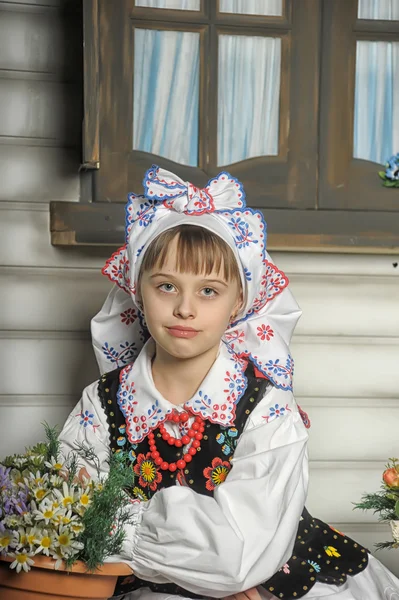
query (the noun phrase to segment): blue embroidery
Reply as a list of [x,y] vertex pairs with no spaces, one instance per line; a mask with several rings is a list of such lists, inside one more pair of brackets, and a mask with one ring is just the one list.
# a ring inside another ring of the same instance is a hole
[[130,344],[128,342],[120,344],[120,351],[116,350],[113,346],[109,346],[108,342],[104,342],[106,343],[102,346],[102,350],[107,360],[114,364],[115,363],[117,367],[127,364],[133,360],[138,352],[136,347],[134,343]]

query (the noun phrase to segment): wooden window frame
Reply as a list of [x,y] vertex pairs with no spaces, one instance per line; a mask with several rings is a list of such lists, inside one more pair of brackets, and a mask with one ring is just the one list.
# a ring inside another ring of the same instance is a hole
[[[288,131],[288,159],[284,162],[279,156],[244,161],[228,168],[233,174],[244,180],[249,205],[263,210],[269,228],[268,247],[272,250],[342,252],[399,253],[399,209],[372,210],[367,206],[348,210],[348,203],[344,201],[333,209],[325,199],[342,193],[342,172],[346,169],[346,196],[358,193],[367,198],[382,190],[374,162],[365,175],[363,162],[352,158],[340,143],[338,123],[344,106],[346,127],[354,110],[349,107],[352,91],[343,75],[339,82],[334,81],[334,71],[339,65],[348,78],[354,70],[353,31],[341,37],[338,52],[331,52],[332,44],[336,42],[343,16],[336,14],[338,3],[331,0],[286,0],[284,17],[251,17],[247,22],[253,32],[262,35],[280,30],[283,37],[293,22],[296,32],[292,38],[289,84],[285,92],[289,106],[289,117],[284,125]],[[56,245],[123,245],[124,200],[128,191],[141,192],[139,185],[152,156],[135,150],[134,170],[130,170],[126,158],[132,147],[132,128],[126,122],[126,115],[133,115],[130,77],[118,78],[118,72],[132,73],[131,22],[126,18],[127,10],[142,25],[149,9],[134,6],[133,0],[119,0],[116,4],[99,0],[84,0],[85,42],[85,106],[83,167],[93,169],[93,202],[69,203],[51,203],[52,243]],[[217,15],[217,4],[201,0],[201,11],[190,11],[193,23],[201,30],[211,10],[212,27],[228,32],[238,32],[235,26],[241,15],[223,14],[223,18]],[[189,167],[176,167],[176,163],[155,157],[155,162],[200,186],[217,173]],[[356,0],[344,0],[357,35],[368,35],[375,22],[357,21],[353,14]],[[166,13],[176,26],[184,27],[186,16],[177,11],[156,9],[151,24],[164,22]],[[259,187],[259,172],[270,164],[268,185]],[[118,111],[114,106],[113,89],[118,89]],[[391,23],[389,34],[396,35],[397,23]],[[110,18],[118,32],[117,38],[111,31]],[[106,54],[112,44],[116,45],[111,56]],[[383,193],[394,195],[393,190],[382,189]],[[319,189],[324,200],[318,206]],[[302,94],[301,103],[297,102],[299,88]]]

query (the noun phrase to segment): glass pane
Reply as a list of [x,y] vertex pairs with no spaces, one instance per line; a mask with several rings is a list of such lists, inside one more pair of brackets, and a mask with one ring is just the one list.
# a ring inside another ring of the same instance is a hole
[[199,82],[199,33],[140,29],[135,29],[134,58],[134,124],[133,149],[149,152],[168,158],[182,164],[197,166],[198,162]]
[[358,18],[361,19],[390,20],[399,20],[399,0],[359,0],[358,5]]
[[354,157],[370,160],[379,163],[384,163],[393,154],[399,151],[399,42],[387,42],[357,41],[355,107],[354,136]]
[[278,154],[279,107],[280,87],[281,39],[268,37],[221,35],[219,39],[218,121],[218,165],[226,165],[252,157]]
[[200,11],[200,0],[136,0],[135,4],[136,6],[152,8],[165,9],[190,10]]
[[283,11],[282,0],[220,0],[219,7],[220,12],[226,13],[249,14],[272,16],[283,16]]

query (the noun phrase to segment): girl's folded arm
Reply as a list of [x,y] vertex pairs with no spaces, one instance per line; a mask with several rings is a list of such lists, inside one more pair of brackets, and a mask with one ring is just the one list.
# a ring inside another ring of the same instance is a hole
[[[221,597],[256,586],[270,578],[290,558],[301,514],[306,500],[308,477],[306,441],[308,437],[291,392],[272,388],[253,412],[237,445],[232,463],[232,469],[224,482],[216,488],[213,497],[198,494],[186,486],[175,486],[160,490],[151,500],[132,507],[136,522],[128,528],[122,555],[140,578],[158,583],[173,582],[195,593],[206,596]],[[273,410],[278,406],[284,409],[278,413]]]
[[[94,382],[83,390],[82,397],[68,417],[59,436],[59,440],[61,443],[60,451],[65,459],[71,451],[76,451],[78,445],[83,444],[93,449],[97,457],[101,475],[107,474],[109,468],[107,461],[109,454],[109,439],[108,426],[105,413],[101,407],[97,392],[98,382]],[[97,472],[93,463],[79,457],[79,462],[81,467],[85,467],[90,475],[95,478],[97,477]]]

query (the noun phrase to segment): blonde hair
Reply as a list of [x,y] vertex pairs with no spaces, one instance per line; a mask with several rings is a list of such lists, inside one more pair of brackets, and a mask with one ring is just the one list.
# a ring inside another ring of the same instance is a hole
[[232,250],[224,240],[212,232],[200,226],[186,224],[174,227],[165,231],[152,241],[145,253],[138,277],[138,287],[143,272],[151,270],[156,266],[161,268],[165,261],[170,243],[178,236],[177,245],[177,261],[175,266],[178,271],[209,275],[214,270],[222,275],[226,281],[237,281],[238,285],[242,289],[239,267]]

